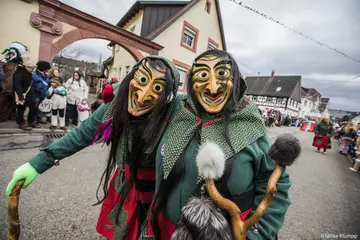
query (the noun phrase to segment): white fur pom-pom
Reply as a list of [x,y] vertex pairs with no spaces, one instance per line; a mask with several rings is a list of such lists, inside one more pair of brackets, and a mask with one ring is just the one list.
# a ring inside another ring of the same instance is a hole
[[206,142],[201,146],[200,146],[198,154],[196,158],[197,167],[200,174],[202,176],[206,179],[213,179],[215,180],[221,178],[224,172],[226,159],[224,154],[220,147],[216,144],[211,142]]

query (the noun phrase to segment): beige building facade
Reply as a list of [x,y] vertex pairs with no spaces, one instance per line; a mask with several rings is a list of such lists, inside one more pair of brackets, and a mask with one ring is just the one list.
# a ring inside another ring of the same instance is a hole
[[[226,50],[225,41],[219,5],[219,0],[196,0],[192,1],[177,1],[162,3],[147,3],[143,1],[137,1],[118,23],[118,26],[137,35],[153,41],[164,48],[159,51],[159,55],[167,58],[174,62],[180,72],[182,84],[179,89],[179,92],[186,92],[186,83],[185,76],[193,61],[199,54],[209,49],[214,48]],[[137,61],[123,48],[111,42],[113,49],[113,55],[108,64],[109,78],[116,77],[122,80],[131,69]]]
[[30,17],[32,13],[39,13],[39,3],[36,1],[28,3],[22,1],[14,0],[0,0],[0,18],[2,23],[0,33],[0,49],[1,53],[3,50],[8,48],[11,42],[16,41],[20,42],[28,47],[30,52],[30,56],[33,61],[37,61],[39,57],[40,39],[40,31],[31,26],[30,21]]
[[[35,62],[41,60],[52,62],[51,61],[59,52],[72,43],[80,40],[93,38],[98,39],[104,39],[115,43],[123,47],[132,58],[139,60],[145,56],[151,54],[157,55],[162,48],[160,45],[152,41],[141,37],[131,32],[108,23],[102,20],[78,10],[58,0],[0,0],[0,22],[5,23],[1,25],[0,34],[0,51],[7,49],[13,41],[17,41],[25,45],[29,48],[31,58]],[[137,21],[141,21],[141,15],[139,15],[140,19]]]

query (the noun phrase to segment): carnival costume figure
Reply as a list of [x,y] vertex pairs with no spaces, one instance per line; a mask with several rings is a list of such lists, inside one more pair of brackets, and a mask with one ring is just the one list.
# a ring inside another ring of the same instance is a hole
[[[243,221],[250,216],[265,196],[268,180],[275,166],[274,162],[267,153],[270,146],[270,140],[260,114],[256,105],[245,96],[246,84],[234,59],[226,52],[219,50],[209,50],[196,58],[189,72],[187,79],[188,94],[183,96],[181,100],[176,102],[175,112],[160,142],[156,159],[156,194],[147,223],[143,230],[143,235],[148,239],[229,239],[226,231],[225,222],[220,220],[213,203],[201,200],[204,178],[198,171],[196,160],[201,145],[211,144],[217,146],[223,151],[226,164],[223,177],[216,181],[216,185],[222,195],[237,204],[241,211],[240,217]],[[288,193],[291,183],[288,173],[285,169],[279,176],[279,180],[276,186],[277,192],[265,214],[257,224],[247,232],[247,239],[274,239],[283,223],[286,212],[290,204]],[[181,215],[189,212],[200,231],[190,227],[192,237],[188,237],[190,232],[183,230],[183,224],[190,225]],[[207,214],[203,214],[194,207],[200,205],[209,210]],[[194,195],[203,203],[197,204],[190,201]],[[216,158],[210,150],[206,155]],[[204,231],[210,227],[215,231]],[[217,219],[216,223],[211,221]]]
[[13,76],[17,68],[17,66],[23,62],[23,58],[30,57],[28,56],[29,51],[28,47],[23,44],[19,42],[12,42],[7,50],[6,48],[2,53],[4,55],[4,59],[0,59],[0,68],[2,68],[4,72],[4,76],[1,82],[0,91],[0,122],[11,120],[15,115],[16,110],[16,106],[14,96]]
[[149,56],[138,62],[130,73],[125,77],[120,85],[114,85],[114,98],[110,103],[101,105],[94,113],[79,126],[60,139],[50,145],[15,171],[6,191],[9,196],[18,181],[25,178],[24,189],[39,175],[53,166],[58,165],[60,160],[69,156],[96,142],[105,142],[111,145],[109,157],[97,191],[98,204],[102,204],[101,210],[96,229],[102,235],[108,239],[119,239],[136,240],[140,235],[141,227],[145,221],[154,194],[156,177],[155,170],[155,156],[159,154],[157,148],[159,142],[168,124],[170,116],[173,110],[180,78],[179,73],[172,62],[159,56]]
[[323,153],[326,154],[326,150],[331,148],[331,141],[332,127],[328,119],[324,118],[323,118],[319,124],[316,127],[314,132],[315,134],[312,145],[317,148],[317,151],[320,151],[320,149],[323,149]]

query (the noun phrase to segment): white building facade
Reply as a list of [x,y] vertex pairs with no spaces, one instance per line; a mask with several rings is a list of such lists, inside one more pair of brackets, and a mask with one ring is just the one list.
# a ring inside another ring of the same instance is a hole
[[[226,48],[221,17],[218,0],[195,0],[191,1],[169,1],[161,3],[160,1],[137,1],[119,22],[118,26],[140,36],[153,41],[164,48],[159,51],[159,55],[167,58],[173,62],[177,67],[180,73],[181,79],[181,85],[178,92],[186,92],[186,81],[185,77],[187,72],[190,68],[194,59],[200,54],[206,50],[215,48],[225,50]],[[108,78],[116,77],[121,80],[129,73],[136,62],[132,55],[121,46],[111,43],[109,46],[113,47],[113,55],[108,64]]]
[[301,97],[301,105],[299,113],[299,117],[301,118],[310,117],[314,117],[321,118],[322,115],[319,109],[321,97],[321,94],[316,90],[312,88],[306,88],[302,87],[301,92],[302,90]]

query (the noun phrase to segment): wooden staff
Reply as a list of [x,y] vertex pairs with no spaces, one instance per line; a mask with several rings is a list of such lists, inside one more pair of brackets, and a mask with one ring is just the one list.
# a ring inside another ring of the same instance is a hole
[[19,238],[20,232],[20,225],[18,209],[19,204],[20,192],[25,180],[20,180],[15,186],[12,192],[8,198],[8,219],[9,223],[8,232],[8,240],[16,240]]
[[[274,170],[268,181],[266,192],[265,196],[251,217],[244,221],[243,222],[240,218],[241,211],[237,205],[228,199],[222,197],[215,186],[214,179],[218,179],[223,175],[215,171],[219,167],[219,163],[225,162],[224,159],[219,158],[218,162],[214,164],[215,161],[209,156],[207,161],[204,156],[200,156],[202,159],[198,156],[202,154],[200,151],[210,150],[208,149],[201,148],[197,158],[197,163],[199,170],[199,172],[205,176],[205,184],[210,198],[221,208],[229,213],[234,237],[235,240],[246,240],[247,233],[250,228],[261,219],[268,207],[271,203],[276,192],[277,192],[276,185],[282,174],[284,166],[290,166],[299,155],[301,151],[301,147],[298,139],[288,133],[277,138],[274,144],[269,148],[269,156],[277,162]],[[218,174],[208,174],[212,171]],[[221,150],[217,145],[217,151]]]

